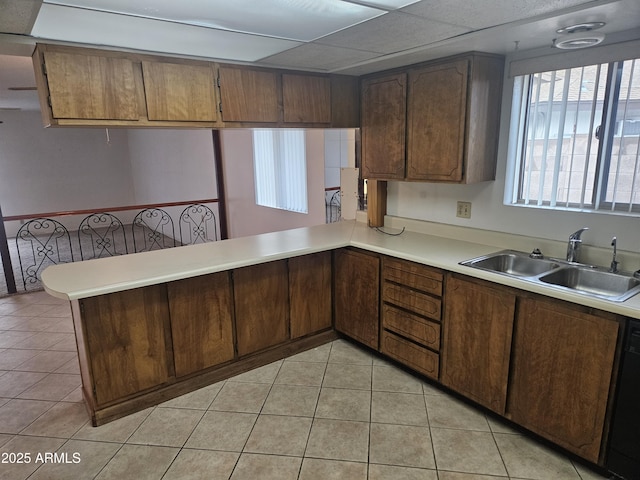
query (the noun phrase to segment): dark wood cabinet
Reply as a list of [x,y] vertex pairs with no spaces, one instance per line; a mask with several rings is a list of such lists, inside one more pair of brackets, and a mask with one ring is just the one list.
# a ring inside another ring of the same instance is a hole
[[334,262],[335,268],[335,329],[374,349],[378,350],[379,334],[379,299],[380,277],[380,261],[379,256],[350,249],[340,249],[335,252]]
[[286,259],[262,264],[240,268],[233,271],[235,312],[237,336],[237,351],[239,356],[250,354],[281,343],[289,339],[289,307],[288,272]]
[[298,338],[330,328],[332,324],[332,259],[330,251],[290,258],[288,262],[289,270],[290,331],[292,339]]
[[595,464],[599,461],[616,352],[620,325],[615,315],[602,312],[594,312],[585,307],[539,298],[522,298],[518,307],[509,400],[507,414],[512,420]]
[[284,122],[291,123],[321,123],[330,124],[331,120],[331,86],[329,77],[323,76],[304,75],[294,74],[282,74],[283,113],[284,117]]
[[443,330],[440,379],[443,384],[501,415],[505,412],[516,296],[507,288],[473,280],[464,279],[453,275],[448,275],[446,280],[445,313],[443,321]]
[[218,70],[220,94],[220,103],[222,120],[226,122],[242,122],[275,123],[279,121],[278,89],[277,74],[273,71],[240,67],[225,66],[221,65]]
[[170,324],[166,285],[161,284],[81,300],[82,330],[86,344],[84,345],[88,358],[91,379],[82,379],[92,384],[95,405],[103,405],[163,384],[169,381],[174,375]]
[[234,350],[232,316],[233,305],[229,272],[221,272],[167,283],[175,368],[177,378],[229,361],[234,358]]

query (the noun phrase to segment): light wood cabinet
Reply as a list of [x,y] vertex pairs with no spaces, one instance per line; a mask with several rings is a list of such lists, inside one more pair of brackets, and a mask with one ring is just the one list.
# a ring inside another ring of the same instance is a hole
[[240,268],[233,271],[235,312],[237,336],[237,351],[239,356],[250,354],[284,342],[289,339],[289,328],[288,273],[286,259],[262,264]]
[[149,120],[156,121],[198,121],[215,122],[217,118],[216,81],[214,71],[211,65],[198,65],[143,61],[142,67],[145,90],[145,95]]
[[88,362],[88,373],[91,378],[82,378],[86,388],[88,383],[92,385],[93,401],[96,405],[103,405],[164,384],[174,377],[173,358],[171,342],[171,333],[166,285],[162,284],[84,299],[80,303],[82,330],[86,344],[82,348],[86,353],[88,358],[81,359],[81,363]]
[[443,322],[443,330],[440,379],[443,384],[499,414],[503,415],[505,411],[516,297],[514,293],[504,287],[448,275],[446,280],[445,311]]
[[374,349],[378,350],[379,334],[379,296],[380,274],[380,260],[378,256],[350,249],[336,250],[334,259],[335,271],[335,329]]
[[275,123],[279,121],[278,91],[277,76],[274,71],[262,70],[248,68],[227,66],[221,65],[218,70],[220,94],[220,104],[222,120],[226,122],[258,122]]
[[614,315],[592,311],[588,308],[540,298],[522,298],[518,307],[509,400],[507,414],[512,420],[595,464],[599,461],[619,335],[619,321]]
[[325,76],[319,76],[292,74],[284,74],[282,76],[283,109],[284,122],[295,123],[321,123],[330,124],[331,120],[331,88],[330,79]]
[[232,316],[233,305],[229,272],[221,272],[167,283],[175,368],[177,378],[194,373],[234,359],[234,350]]
[[291,339],[297,338],[331,328],[332,324],[332,259],[330,251],[290,258],[288,262],[289,272],[290,329]]

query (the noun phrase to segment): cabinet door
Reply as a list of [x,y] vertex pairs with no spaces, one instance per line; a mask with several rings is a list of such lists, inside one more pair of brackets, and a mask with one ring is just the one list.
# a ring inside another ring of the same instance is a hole
[[101,405],[165,383],[174,376],[166,285],[156,285],[116,293],[87,298],[81,301],[81,308],[94,385],[93,386],[96,404]]
[[137,99],[136,74],[133,62],[124,58],[45,51],[44,58],[52,112],[54,118],[65,119],[136,120],[140,118]]
[[443,322],[443,336],[441,350],[441,382],[445,385],[492,410],[500,414],[504,414],[505,408],[516,296],[509,291],[500,287],[450,276],[446,280],[445,301],[445,316]]
[[291,334],[292,339],[330,328],[332,324],[332,271],[331,252],[327,251],[315,254],[296,257],[289,259],[289,283]]
[[[407,162],[407,180],[433,180],[459,182],[463,177],[468,74],[469,60],[458,61],[436,65],[409,71]],[[469,119],[473,121],[482,121],[482,119]]]
[[228,272],[221,272],[172,282],[167,285],[170,311],[175,370],[178,377],[199,371],[230,360],[234,358],[231,287]]
[[405,162],[406,90],[406,74],[400,74],[363,80],[361,106],[362,178],[403,179],[405,175]]
[[203,66],[154,62],[142,62],[145,93],[149,120],[182,121],[205,121],[214,122],[217,118],[217,103],[215,97],[215,79],[213,69],[209,66]]
[[335,254],[335,329],[374,349],[378,349],[379,333],[379,308],[380,262],[378,257],[351,250],[338,250]]
[[278,97],[276,72],[220,66],[219,71],[219,79],[222,115],[223,121],[236,122],[270,122],[275,124],[279,119]]
[[331,87],[329,77],[324,77],[307,75],[283,74],[282,79],[284,121],[294,123],[331,123]]
[[286,260],[284,260],[236,269],[233,274],[234,282],[234,295],[237,336],[237,349],[240,356],[255,352],[286,341],[289,337],[288,277]]
[[599,458],[600,449],[618,336],[619,324],[614,318],[605,318],[589,313],[586,308],[540,299],[522,299],[518,307],[508,414],[512,420],[596,464]]

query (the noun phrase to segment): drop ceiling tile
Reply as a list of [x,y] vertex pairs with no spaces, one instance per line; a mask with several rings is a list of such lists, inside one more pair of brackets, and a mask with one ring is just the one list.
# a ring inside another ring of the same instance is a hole
[[467,28],[432,21],[422,17],[400,13],[389,13],[383,16],[319,39],[316,43],[349,48],[355,47],[360,50],[389,54],[425,45],[468,32]]
[[14,0],[0,0],[0,10],[2,14],[0,17],[0,32],[27,35],[29,34],[37,16],[42,2],[42,0],[21,0],[19,3]]
[[444,0],[423,0],[417,3],[402,9],[401,11],[433,20],[469,27],[473,29],[480,29],[546,14],[560,10],[591,2],[592,0],[492,0],[489,7],[486,2],[462,0],[458,1]]
[[161,21],[47,4],[43,5],[32,32],[33,37],[95,45],[101,45],[162,53],[251,62],[299,45],[299,42],[214,29]]
[[319,44],[309,43],[294,48],[262,59],[260,63],[286,68],[292,68],[309,69],[323,71],[329,71],[353,65],[380,56],[377,53]]

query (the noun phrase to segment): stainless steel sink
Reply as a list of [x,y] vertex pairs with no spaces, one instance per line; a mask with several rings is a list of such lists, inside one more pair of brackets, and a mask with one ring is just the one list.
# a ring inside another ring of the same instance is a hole
[[539,280],[544,283],[563,287],[575,291],[597,297],[617,301],[623,301],[640,292],[640,280],[628,274],[620,273],[613,273],[606,271],[593,268],[583,267],[575,267],[571,266],[554,271],[540,276]]
[[522,277],[527,277],[536,276],[560,267],[560,264],[554,260],[530,258],[527,254],[515,251],[503,251],[489,255],[475,258],[461,263],[461,264],[489,271]]

